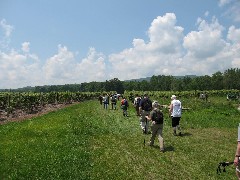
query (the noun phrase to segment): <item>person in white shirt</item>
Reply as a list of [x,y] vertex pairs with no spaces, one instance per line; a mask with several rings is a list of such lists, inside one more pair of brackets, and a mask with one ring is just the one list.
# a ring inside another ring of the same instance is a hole
[[172,95],[171,98],[171,102],[169,110],[169,115],[171,116],[172,122],[173,133],[176,137],[177,133],[177,129],[179,132],[179,136],[181,136],[182,135],[180,126],[180,122],[179,124],[181,118],[182,112],[182,108],[181,101],[176,99],[178,98],[174,95]]
[[140,97],[137,93],[136,96],[134,100],[134,103],[133,104],[136,110],[136,115],[139,116],[140,116],[139,111],[139,106],[141,99],[141,95]]

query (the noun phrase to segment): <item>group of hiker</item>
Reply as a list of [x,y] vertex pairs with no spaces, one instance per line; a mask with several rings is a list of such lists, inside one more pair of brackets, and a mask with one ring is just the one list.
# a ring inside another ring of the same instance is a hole
[[[144,134],[148,134],[151,133],[152,134],[148,145],[153,147],[155,138],[158,137],[160,150],[161,152],[165,152],[164,151],[163,128],[164,116],[162,111],[160,110],[161,106],[158,101],[154,100],[153,103],[145,92],[145,94],[142,98],[136,94],[136,98],[134,100],[134,104],[136,108],[136,112],[139,117],[140,115],[140,126]],[[182,135],[180,125],[179,123],[181,118],[182,108],[181,101],[176,99],[178,98],[174,95],[172,95],[171,98],[171,102],[169,108],[169,116],[171,117],[172,121],[173,135],[176,136],[178,130],[178,135],[180,136]],[[151,128],[151,132],[150,132],[149,127]]]
[[129,106],[129,104],[126,98],[120,94],[116,94],[118,93],[110,95],[109,94],[105,94],[102,96],[100,95],[98,99],[101,105],[103,104],[104,109],[108,109],[108,107],[111,103],[111,108],[112,110],[116,110],[117,108],[117,101],[119,101],[121,96],[122,100],[121,98],[121,108],[123,111],[123,116],[124,116],[128,117],[128,113],[127,110]]
[[[143,97],[137,94],[136,93],[135,97],[131,94],[129,97],[129,99],[135,108],[136,114],[139,118],[140,122],[140,126],[142,130],[143,134],[151,134],[150,140],[148,145],[153,147],[156,136],[159,141],[160,152],[164,152],[163,126],[164,122],[164,116],[161,110],[161,106],[157,100],[151,101],[147,93],[144,93]],[[169,111],[169,116],[172,120],[172,124],[171,124],[174,136],[181,136],[182,134],[180,126],[180,121],[182,113],[182,105],[180,100],[178,100],[176,95],[172,95],[171,98],[168,113]],[[113,94],[109,96],[108,94],[103,94],[105,95],[99,97],[100,104],[104,106],[104,109],[107,109],[111,101],[112,109],[116,110],[117,106],[117,101],[120,101],[120,106],[122,110],[124,116],[128,117],[128,110],[129,104],[128,100],[124,96],[117,94]],[[240,178],[240,171],[238,166],[239,162],[240,154],[240,126],[239,124],[238,135],[238,140],[237,149],[235,155],[234,164],[236,167],[236,174],[239,180]],[[121,101],[119,100],[122,96]],[[207,95],[205,97],[207,100]],[[145,144],[145,139],[144,142]]]
[[[139,116],[140,124],[143,134],[152,134],[148,145],[153,147],[155,138],[158,137],[160,149],[161,152],[165,152],[164,151],[163,128],[164,116],[161,110],[161,106],[158,101],[155,100],[153,101],[149,98],[147,93],[144,93],[143,97],[137,94],[133,97],[132,93],[129,99],[134,106],[136,111],[136,115]],[[179,121],[180,122],[182,110],[181,100],[180,102],[175,95],[171,95],[171,102],[169,108],[169,116],[171,117],[172,121],[173,135],[175,136],[179,135],[180,136],[182,135]],[[110,103],[113,110],[116,110],[117,105],[117,101],[121,96],[120,106],[122,110],[123,116],[128,117],[128,111],[129,103],[126,97],[116,94],[109,95],[105,94],[99,97],[100,104],[103,105],[104,109],[107,109]],[[178,135],[177,133],[178,130]]]
[[119,100],[120,96],[119,94],[113,94],[111,95],[105,94],[102,95],[104,96],[100,95],[98,99],[100,103],[101,106],[103,104],[104,109],[108,109],[108,107],[110,103],[111,100],[111,108],[115,110],[117,109],[117,100]]

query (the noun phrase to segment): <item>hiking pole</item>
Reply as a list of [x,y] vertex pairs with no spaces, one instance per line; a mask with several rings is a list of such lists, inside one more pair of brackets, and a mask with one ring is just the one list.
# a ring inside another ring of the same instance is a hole
[[146,143],[145,137],[146,139],[147,129],[147,118],[145,116],[145,124],[144,135],[145,133],[144,140],[144,147]]
[[[227,172],[226,171],[225,167],[233,164],[235,162],[220,162],[217,168],[217,174],[220,174],[223,170],[223,172]],[[221,168],[222,166],[222,170]]]

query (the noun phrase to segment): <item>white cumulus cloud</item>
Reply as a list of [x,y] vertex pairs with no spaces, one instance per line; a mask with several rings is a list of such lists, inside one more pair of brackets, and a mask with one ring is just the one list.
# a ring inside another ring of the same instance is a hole
[[41,73],[39,64],[39,60],[37,56],[33,54],[27,55],[21,54],[16,51],[12,50],[11,52],[7,53],[1,52],[0,50],[0,77],[1,85],[5,88],[15,88],[19,87],[35,85],[40,84],[42,83],[41,78]]
[[13,30],[13,26],[12,26],[8,24],[7,23],[5,19],[2,19],[0,22],[0,26],[4,32],[5,37],[10,37],[11,34]]
[[198,31],[193,31],[189,33],[185,36],[183,45],[188,51],[190,53],[195,57],[201,59],[214,56],[215,55],[223,49],[225,45],[225,43],[222,39],[222,32],[223,28],[218,22],[214,17],[211,23],[206,22],[205,20],[199,19],[198,20],[199,26]]
[[2,19],[0,22],[0,48],[7,49],[8,49],[8,46],[10,42],[10,37],[14,28],[12,27],[14,26],[9,25],[5,19]]
[[47,60],[46,63],[43,68],[45,77],[48,84],[62,84],[77,83],[95,81],[105,81],[106,79],[106,66],[105,62],[104,57],[101,53],[97,53],[94,48],[90,48],[86,58],[85,58],[81,60],[76,60],[74,53],[68,50],[66,46],[59,45],[58,48],[58,53]]
[[219,0],[219,3],[218,3],[220,7],[224,6],[224,5],[228,4],[233,0]]
[[163,16],[159,16],[155,19],[153,21],[148,31],[149,41],[150,42],[146,42],[142,39],[133,39],[133,48],[126,49],[121,52],[117,54],[112,54],[109,56],[109,60],[114,66],[110,76],[111,78],[118,77],[123,80],[136,78],[150,76],[154,74],[169,74],[173,73],[173,66],[178,65],[181,60],[182,49],[183,29],[182,27],[176,25],[176,15],[172,13],[168,13]]
[[198,30],[192,31],[185,35],[183,33],[183,27],[176,25],[177,21],[174,13],[168,13],[163,16],[160,16],[153,20],[149,28],[148,33],[149,40],[148,42],[141,39],[134,39],[132,47],[121,52],[109,55],[109,61],[114,65],[113,70],[110,75],[111,78],[118,77],[122,80],[131,79],[155,75],[185,75],[189,74],[200,75],[211,75],[218,71],[224,71],[229,68],[238,67],[240,54],[238,41],[239,37],[239,30],[234,27],[229,27],[228,39],[232,41],[230,44],[223,36],[225,29],[218,21],[216,17],[212,18],[211,23],[201,18],[197,19]]
[[240,43],[240,29],[235,28],[235,26],[231,26],[229,29],[227,37],[228,39],[235,43]]
[[[84,58],[78,58],[77,54],[68,49],[68,47],[63,45],[58,45],[56,53],[41,61],[38,56],[30,51],[30,42],[24,41],[20,51],[13,49],[7,52],[0,48],[0,74],[1,88],[17,88],[26,86],[51,85],[69,84],[96,81],[104,81],[114,78],[118,78],[124,80],[147,77],[154,75],[188,75],[192,74],[199,75],[211,75],[218,71],[224,71],[229,68],[240,68],[240,29],[234,26],[224,27],[219,23],[217,18],[214,16],[210,22],[201,18],[196,19],[197,29],[184,35],[184,28],[177,24],[177,16],[173,13],[166,13],[165,15],[156,17],[152,22],[147,31],[148,40],[144,40],[140,38],[136,38],[132,40],[132,47],[124,49],[116,54],[105,55],[97,51],[94,47],[90,47]],[[226,38],[223,32],[228,29]]]
[[30,43],[29,42],[25,42],[23,43],[22,44],[22,51],[28,53],[30,49],[29,45],[30,47]]
[[240,6],[240,1],[238,0],[219,0],[219,6],[221,7],[225,7],[226,9],[224,11],[223,15],[231,19],[235,22],[240,22],[240,10],[239,12]]

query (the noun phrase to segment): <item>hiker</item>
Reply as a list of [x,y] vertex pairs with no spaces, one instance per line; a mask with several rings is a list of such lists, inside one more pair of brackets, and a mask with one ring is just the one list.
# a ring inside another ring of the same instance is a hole
[[98,99],[100,103],[100,105],[102,105],[103,99],[102,95],[100,95]]
[[131,92],[129,98],[129,99],[132,103],[133,105],[134,101],[134,96]]
[[119,98],[123,96],[121,94],[117,94],[117,100],[119,100],[121,99]]
[[123,111],[123,116],[124,116],[128,117],[128,113],[127,110],[129,106],[127,99],[124,97],[122,97],[121,104],[121,108]]
[[107,109],[109,102],[109,96],[106,94],[104,94],[103,101],[104,109]]
[[208,100],[208,95],[206,91],[205,93],[205,97],[206,103]]
[[169,110],[169,114],[172,120],[173,135],[176,136],[177,134],[177,130],[179,131],[179,135],[180,137],[182,133],[181,132],[180,124],[179,124],[181,117],[182,112],[182,108],[181,101],[176,99],[178,98],[174,95],[172,95],[171,98],[171,102]]
[[136,115],[139,116],[140,116],[139,111],[139,106],[141,99],[141,98],[137,93],[136,96],[134,100],[134,103],[133,104],[136,110]]
[[111,101],[112,111],[113,109],[116,110],[117,97],[116,99],[115,95],[112,95],[111,97]]
[[164,143],[162,134],[163,132],[163,114],[160,110],[160,104],[156,101],[155,100],[152,104],[153,109],[150,113],[149,116],[146,116],[147,119],[152,122],[151,125],[152,136],[151,136],[150,140],[149,145],[152,146],[154,145],[154,141],[157,135],[159,141],[160,149],[161,152],[164,152]]
[[238,127],[238,135],[237,146],[234,160],[234,164],[236,167],[236,175],[239,180],[240,180],[240,175],[239,164],[240,150],[240,127]]
[[208,95],[205,91],[205,93],[202,92],[199,96],[199,98],[206,101],[207,103],[208,99]]
[[146,116],[148,116],[149,115],[151,110],[152,110],[152,103],[150,99],[148,97],[147,93],[144,93],[144,97],[141,100],[139,106],[140,121],[140,125],[143,133],[146,134],[148,133],[148,128],[149,124],[146,118]]

